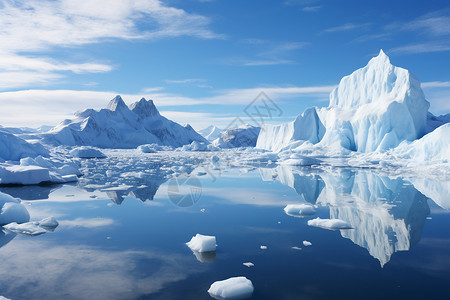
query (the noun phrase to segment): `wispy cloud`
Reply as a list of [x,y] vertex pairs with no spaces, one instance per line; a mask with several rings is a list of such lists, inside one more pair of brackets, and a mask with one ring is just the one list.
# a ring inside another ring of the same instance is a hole
[[302,7],[302,11],[307,12],[315,12],[319,11],[322,7],[323,6],[307,6],[303,8]]
[[447,15],[448,11],[438,11],[436,12],[432,12],[411,21],[402,23],[398,22],[388,25],[385,29],[391,30],[414,31],[419,32],[423,34],[435,36],[443,36],[450,35],[450,16]]
[[450,87],[450,81],[435,81],[431,82],[424,82],[421,84],[422,88],[437,88],[446,87]]
[[366,28],[372,24],[368,23],[358,24],[352,23],[347,23],[342,25],[329,28],[323,30],[322,33],[329,33],[340,32],[349,31],[357,29],[362,29]]
[[266,66],[273,65],[288,64],[293,62],[290,60],[249,60],[247,61],[243,61],[242,65],[243,64],[245,66]]
[[107,218],[75,218],[77,219],[69,220],[60,220],[59,222],[61,226],[73,228],[75,227],[94,228],[101,227],[105,227],[113,225],[115,223],[113,219]]
[[447,41],[431,41],[429,42],[420,43],[416,44],[412,44],[404,46],[395,47],[389,50],[390,53],[407,54],[413,54],[428,53],[439,52],[450,51],[450,43]]
[[[181,9],[171,7],[158,0],[139,1],[117,0],[88,0],[84,1],[68,0],[19,1],[9,0],[0,0],[0,40],[5,41],[0,50],[0,69],[10,71],[18,72],[15,77],[20,78],[20,72],[35,70],[50,74],[29,76],[25,76],[22,84],[16,79],[11,87],[26,86],[34,83],[40,84],[45,75],[46,82],[61,78],[63,72],[86,73],[108,72],[113,69],[112,65],[93,62],[71,62],[49,59],[44,52],[60,47],[77,47],[87,44],[102,42],[106,40],[156,39],[170,37],[188,36],[207,39],[224,37],[209,30],[211,20],[204,16],[189,13]],[[24,54],[34,52],[34,56]]]

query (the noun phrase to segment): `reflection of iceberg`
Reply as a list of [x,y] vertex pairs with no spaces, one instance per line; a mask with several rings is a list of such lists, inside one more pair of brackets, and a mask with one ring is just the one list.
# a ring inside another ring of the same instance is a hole
[[442,181],[430,178],[414,178],[409,180],[414,186],[418,190],[423,194],[431,199],[438,205],[444,209],[450,210],[450,180]]
[[316,174],[299,172],[295,172],[293,167],[279,165],[277,168],[267,169],[260,169],[261,176],[264,181],[270,181],[276,178],[284,185],[286,185],[294,189],[302,198],[304,200],[310,203],[315,204],[317,199],[325,185],[320,176]]
[[[419,241],[426,217],[430,212],[427,202],[427,198],[414,187],[401,179],[391,179],[387,177],[381,177],[369,172],[359,171],[352,171],[344,169],[332,173],[324,172],[313,175],[311,169],[296,169],[284,167],[277,167],[276,169],[260,170],[267,178],[278,178],[282,184],[286,184],[295,189],[297,193],[310,202],[330,207],[330,218],[341,219],[352,225],[353,230],[342,230],[341,235],[358,245],[367,249],[372,256],[379,260],[382,266],[388,262],[393,253],[407,250]],[[319,193],[315,200],[313,197]]]
[[2,192],[11,195],[12,197],[19,198],[23,200],[39,200],[48,199],[50,194],[62,186],[57,184],[53,184],[51,185],[42,185],[20,186],[8,186],[0,187],[0,192]]
[[192,251],[198,261],[203,263],[207,263],[214,262],[216,259],[216,252],[214,251],[204,252]]

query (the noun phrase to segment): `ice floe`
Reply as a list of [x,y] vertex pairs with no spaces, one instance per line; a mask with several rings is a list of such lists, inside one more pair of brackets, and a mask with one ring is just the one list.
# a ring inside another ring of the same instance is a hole
[[327,219],[315,218],[317,219],[308,220],[308,225],[311,226],[318,227],[326,229],[334,230],[347,229],[352,229],[354,228],[350,224],[345,221],[338,219]]
[[193,251],[204,252],[208,252],[215,251],[216,249],[216,237],[214,236],[210,236],[198,234],[197,234],[193,237],[192,237],[190,241],[185,244]]
[[74,157],[83,158],[104,158],[107,156],[98,149],[92,147],[84,146],[80,146],[82,147],[77,147],[70,151],[69,154]]
[[250,280],[243,276],[238,277],[233,277],[225,280],[219,281],[214,282],[209,288],[208,293],[213,297],[217,299],[243,299],[251,296],[254,290],[254,286]]
[[284,210],[286,214],[291,216],[298,217],[309,216],[315,214],[315,209],[312,205],[304,204],[288,204],[284,209]]

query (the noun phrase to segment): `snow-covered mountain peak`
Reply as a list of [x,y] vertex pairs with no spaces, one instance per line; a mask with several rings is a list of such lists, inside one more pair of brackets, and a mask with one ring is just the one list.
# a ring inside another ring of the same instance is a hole
[[128,111],[128,107],[123,100],[120,95],[117,95],[109,102],[106,108],[107,109],[113,111],[121,110],[122,109],[127,109]]
[[146,100],[145,98],[141,98],[141,100],[130,105],[130,109],[136,114],[140,117],[143,118],[155,116],[160,116],[159,112],[154,104],[153,100]]

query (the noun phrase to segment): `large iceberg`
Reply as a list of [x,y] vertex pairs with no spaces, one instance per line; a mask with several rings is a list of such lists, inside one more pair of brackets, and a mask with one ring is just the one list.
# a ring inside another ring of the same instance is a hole
[[17,161],[22,158],[29,157],[35,157],[40,155],[44,156],[48,156],[49,152],[39,143],[30,143],[19,137],[18,137],[11,133],[4,131],[0,128],[0,160],[10,160]]
[[98,111],[91,109],[87,109],[76,113],[74,119],[69,120],[65,120],[46,134],[41,134],[45,143],[56,145],[74,145],[93,146],[104,148],[134,148],[144,144],[156,144],[177,147],[191,143],[195,141],[207,143],[206,139],[196,132],[190,125],[182,126],[160,115],[152,100],[147,100],[143,98],[129,107],[126,105],[120,96],[117,96],[111,100],[106,109],[102,109]]
[[343,78],[330,95],[330,102],[328,107],[320,109],[311,108],[291,123],[275,126],[268,125],[264,126],[258,139],[257,147],[273,151],[279,151],[297,141],[297,146],[316,144],[320,148],[331,150],[366,152],[381,151],[397,147],[402,141],[413,141],[422,137],[427,131],[427,116],[429,105],[423,94],[419,81],[408,70],[393,66],[385,53],[381,50],[378,56],[371,59],[366,66]]
[[244,124],[236,128],[232,128],[225,130],[220,133],[220,137],[213,141],[212,144],[217,147],[224,148],[251,147],[255,147],[257,143],[258,136],[260,132],[261,128],[257,127],[248,124]]

